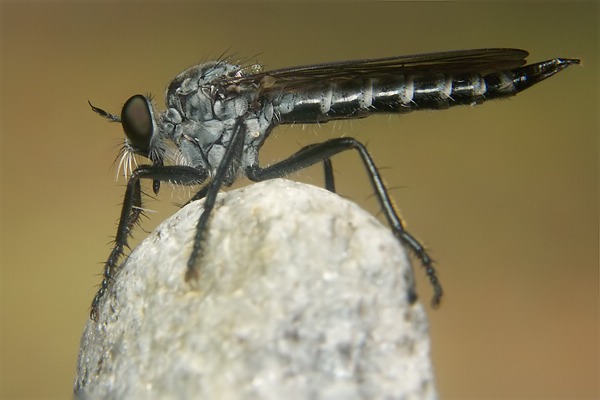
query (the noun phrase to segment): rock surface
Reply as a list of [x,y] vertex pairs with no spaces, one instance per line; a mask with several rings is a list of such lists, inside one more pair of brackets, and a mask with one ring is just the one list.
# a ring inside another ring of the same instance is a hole
[[256,184],[220,195],[211,222],[198,282],[192,285],[184,281],[185,269],[197,220],[202,210],[202,200],[188,205],[162,224],[134,250],[101,304],[98,322],[88,321],[81,342],[75,390],[78,396],[95,398],[304,399],[435,399],[436,393],[430,359],[427,321],[421,304],[408,304],[408,291],[412,281],[412,272],[405,251],[388,229],[353,203],[316,187],[278,179]]

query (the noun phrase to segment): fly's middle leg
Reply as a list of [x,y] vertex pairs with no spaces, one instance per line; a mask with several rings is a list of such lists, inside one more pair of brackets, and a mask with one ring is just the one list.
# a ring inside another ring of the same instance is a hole
[[204,198],[203,211],[198,221],[194,238],[192,251],[188,260],[185,278],[186,283],[199,278],[199,268],[196,261],[201,257],[206,234],[211,214],[215,206],[217,196],[221,188],[228,183],[229,178],[230,168],[235,160],[239,159],[243,148],[244,140],[246,133],[246,127],[242,116],[237,119],[229,145],[226,150],[210,183],[196,194],[193,199],[197,199]]

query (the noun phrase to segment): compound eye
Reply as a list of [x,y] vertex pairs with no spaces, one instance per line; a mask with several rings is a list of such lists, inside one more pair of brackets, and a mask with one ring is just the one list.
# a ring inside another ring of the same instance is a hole
[[127,100],[123,107],[121,115],[121,122],[129,143],[134,152],[148,157],[149,153],[151,140],[154,132],[154,124],[150,102],[144,95],[135,95]]

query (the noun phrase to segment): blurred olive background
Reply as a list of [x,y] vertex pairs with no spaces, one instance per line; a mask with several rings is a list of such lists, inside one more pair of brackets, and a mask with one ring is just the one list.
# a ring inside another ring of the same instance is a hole
[[[598,399],[598,70],[598,7],[595,2],[531,3],[307,3],[73,2],[1,2],[1,243],[0,398],[66,398],[70,396],[80,338],[116,224],[124,189],[122,176],[116,183],[114,161],[122,136],[121,128],[93,114],[86,101],[116,113],[131,94],[151,92],[162,110],[165,86],[183,69],[226,52],[274,68],[318,62],[483,47],[515,47],[530,50],[530,62],[561,56],[582,58],[583,66],[573,67],[512,99],[440,112],[425,112],[316,126],[279,127],[260,155],[265,163],[283,158],[306,144],[345,134],[367,142],[412,233],[424,241],[435,258],[446,293],[442,308],[429,311],[433,358],[439,392],[442,399]],[[334,159],[340,193],[376,214],[378,210],[357,156],[349,153]],[[165,187],[158,201],[150,200],[147,206],[159,211],[143,224],[147,231],[169,216],[184,199],[187,191]],[[321,169],[312,169],[292,176],[296,180],[322,185]],[[421,298],[427,303],[432,292],[419,269],[417,274]],[[138,229],[137,240],[146,235]]]

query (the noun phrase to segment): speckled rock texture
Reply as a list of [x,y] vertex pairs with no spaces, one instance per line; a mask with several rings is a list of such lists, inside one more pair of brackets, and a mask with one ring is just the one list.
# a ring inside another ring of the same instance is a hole
[[186,284],[184,276],[196,224],[202,211],[202,200],[188,205],[163,223],[134,250],[101,304],[98,322],[88,321],[82,338],[74,390],[78,398],[147,399],[437,399],[429,351],[428,324],[421,304],[408,302],[408,292],[413,280],[411,268],[404,249],[387,228],[353,203],[317,187],[276,179],[220,194],[211,223],[198,281]]

